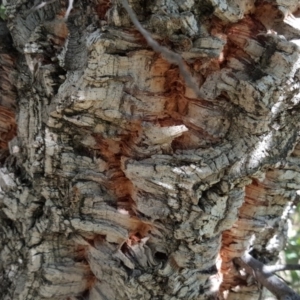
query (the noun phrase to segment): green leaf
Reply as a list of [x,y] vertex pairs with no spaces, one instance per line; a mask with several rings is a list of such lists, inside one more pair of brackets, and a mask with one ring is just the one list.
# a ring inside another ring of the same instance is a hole
[[6,10],[4,6],[5,5],[0,5],[0,19],[1,17],[4,21],[6,18],[6,13],[5,15]]

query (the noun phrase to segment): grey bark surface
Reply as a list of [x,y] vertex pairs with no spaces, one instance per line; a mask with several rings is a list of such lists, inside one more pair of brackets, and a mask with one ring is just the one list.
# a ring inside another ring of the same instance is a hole
[[[233,261],[248,252],[265,264],[274,264],[286,242],[288,210],[299,199],[300,185],[299,107],[300,65],[300,23],[298,1],[210,0],[182,0],[129,1],[141,24],[159,44],[180,55],[198,87],[197,93],[187,85],[177,66],[151,48],[132,23],[120,0],[75,1],[66,21],[65,15],[70,3],[66,1],[50,1],[44,5],[37,1],[10,0],[5,3],[7,18],[5,27],[0,26],[0,40],[11,47],[0,47],[1,121],[11,127],[0,126],[4,152],[8,139],[10,154],[0,169],[0,288],[3,299],[92,299],[138,299],[260,299],[262,290],[254,278],[239,271]],[[13,121],[13,109],[16,113],[17,133]],[[7,28],[12,39],[7,39]]]

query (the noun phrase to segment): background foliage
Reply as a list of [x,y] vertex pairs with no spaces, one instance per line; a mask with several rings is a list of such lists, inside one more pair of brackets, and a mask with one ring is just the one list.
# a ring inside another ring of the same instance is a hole
[[[291,229],[289,233],[289,237],[285,252],[285,257],[287,265],[288,264],[299,264],[300,262],[299,256],[300,252],[300,202],[295,209],[295,211],[291,219],[292,224]],[[284,278],[288,281],[293,289],[298,293],[300,293],[300,271],[286,271],[285,274]]]
[[5,9],[3,5],[1,3],[0,8],[0,19],[1,17],[4,21],[5,17],[6,19],[5,14]]

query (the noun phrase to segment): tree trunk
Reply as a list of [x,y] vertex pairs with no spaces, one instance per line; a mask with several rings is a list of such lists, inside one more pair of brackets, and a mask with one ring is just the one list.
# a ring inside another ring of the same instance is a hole
[[[275,263],[286,242],[288,210],[299,197],[300,184],[299,107],[300,67],[298,1],[210,0],[182,0],[128,1],[142,25],[159,44],[181,55],[200,90],[189,88],[177,65],[150,47],[131,21],[121,2],[115,0],[34,2],[30,1],[9,0],[6,4],[7,31],[4,22],[0,23],[0,123],[2,158],[7,157],[0,171],[1,244],[0,249],[1,299],[110,299],[259,299],[263,291],[252,276],[241,274],[233,260],[249,252],[263,263]],[[16,112],[17,131],[13,118]],[[74,5],[70,15],[65,12]]]

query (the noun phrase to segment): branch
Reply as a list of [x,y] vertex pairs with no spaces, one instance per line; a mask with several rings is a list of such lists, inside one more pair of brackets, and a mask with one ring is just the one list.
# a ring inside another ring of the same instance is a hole
[[300,265],[296,264],[286,264],[284,265],[279,265],[269,266],[265,266],[265,271],[271,273],[273,273],[286,270],[300,270]]
[[41,3],[35,6],[28,11],[25,15],[27,17],[33,12],[42,8],[47,5],[56,1],[58,0],[49,0],[47,1],[41,2]]
[[73,7],[73,1],[75,0],[69,0],[68,8],[66,12],[65,17],[64,18],[66,22],[67,20],[69,15]]
[[245,254],[240,258],[234,259],[234,262],[245,269],[246,272],[254,277],[261,284],[276,296],[280,300],[300,300],[300,296],[293,291],[290,287],[271,272],[269,272],[267,266],[255,259],[249,254]]
[[144,29],[138,20],[136,15],[129,5],[127,0],[121,0],[123,6],[126,10],[129,15],[131,20],[135,26],[143,36],[146,40],[149,46],[156,52],[162,54],[167,61],[173,64],[176,64],[179,68],[180,73],[183,78],[185,82],[196,94],[196,95],[201,97],[201,93],[197,83],[187,68],[181,56],[165,47],[160,45],[153,39],[151,35],[148,31]]

